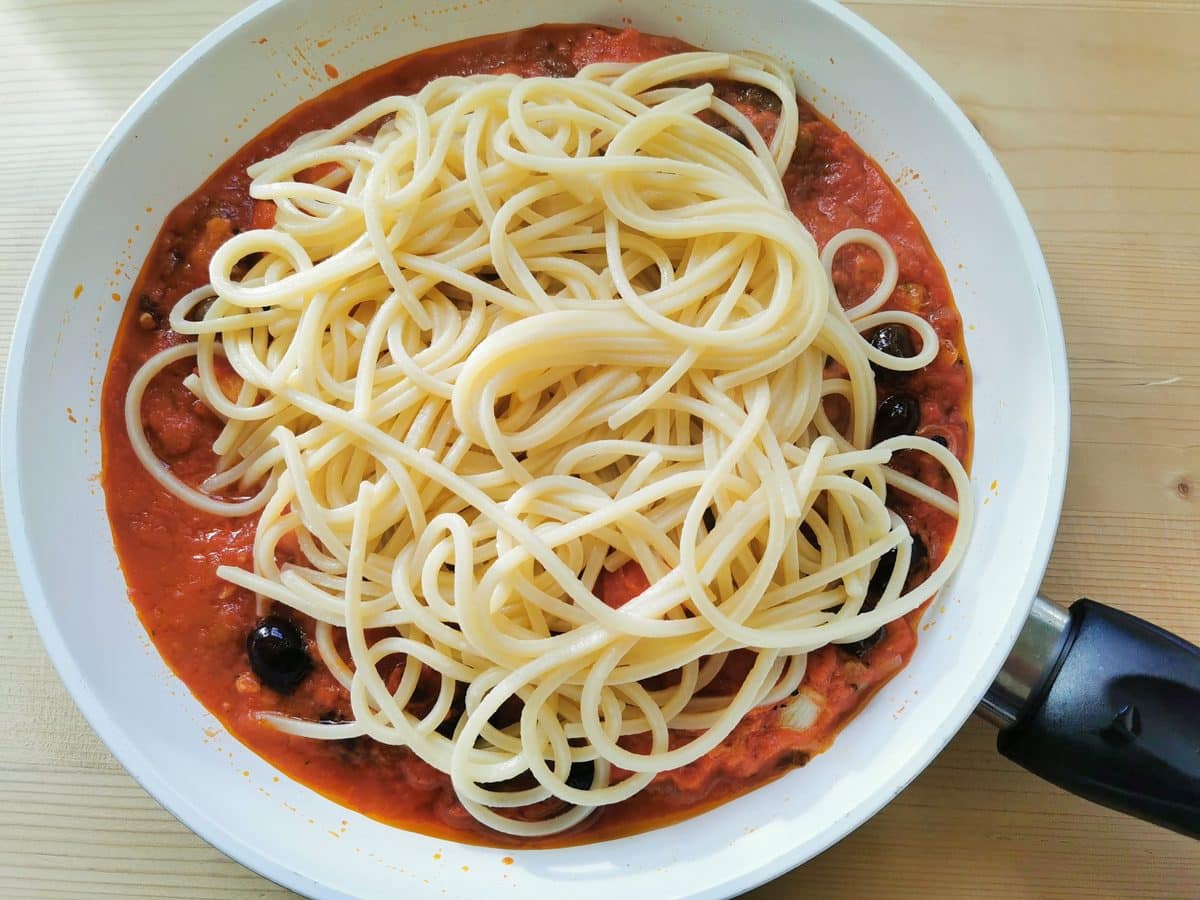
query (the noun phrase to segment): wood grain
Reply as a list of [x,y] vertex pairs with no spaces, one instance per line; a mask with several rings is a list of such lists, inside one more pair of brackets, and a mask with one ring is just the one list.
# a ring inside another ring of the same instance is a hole
[[[912,54],[960,103],[999,156],[1034,220],[1058,291],[1070,349],[1073,399],[1073,446],[1065,515],[1044,587],[1051,596],[1103,598],[1200,641],[1200,147],[1200,4],[1195,0],[881,1],[851,4]],[[989,728],[972,721],[924,774],[872,821],[812,863],[751,894],[762,900],[797,896],[940,897],[1187,897],[1200,893],[1200,845],[1082,802],[1021,772],[997,756]],[[24,606],[5,538],[0,561],[0,895],[20,897],[247,898],[285,896],[283,891],[208,847],[165,812],[113,761],[72,705],[45,656]],[[18,299],[38,245],[76,172],[127,104],[185,48],[239,7],[239,0],[102,3],[51,0],[1,0],[0,19],[0,365],[5,361]]]

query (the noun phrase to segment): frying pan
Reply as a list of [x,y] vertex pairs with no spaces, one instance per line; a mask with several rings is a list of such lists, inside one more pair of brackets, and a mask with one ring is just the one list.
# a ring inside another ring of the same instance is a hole
[[[746,0],[733,6],[674,0],[636,8],[617,0],[474,0],[432,10],[405,0],[265,0],[225,24],[186,54],[135,103],[87,165],[47,236],[22,304],[8,367],[0,446],[10,534],[29,606],[52,659],[83,713],[120,761],[159,801],[205,839],[266,876],[313,897],[493,895],[498,884],[529,895],[707,897],[739,893],[811,858],[867,819],[921,771],[976,708],[1001,728],[998,746],[1012,759],[1072,790],[1188,834],[1200,835],[1200,656],[1194,646],[1091,600],[1064,610],[1035,596],[1058,526],[1069,442],[1066,355],[1052,286],[1029,222],[992,154],[953,102],[899,48],[852,14],[827,0]],[[956,578],[931,607],[915,658],[811,764],[702,816],[618,841],[559,850],[497,851],[402,832],[347,811],[287,778],[233,740],[163,665],[127,601],[95,476],[100,468],[97,399],[122,306],[108,298],[128,282],[107,283],[115,267],[129,273],[144,258],[162,217],[238,145],[297,104],[330,86],[325,61],[346,78],[408,52],[453,40],[550,21],[630,22],[648,32],[671,33],[707,48],[763,50],[794,64],[799,91],[852,134],[897,180],[951,275],[975,375],[973,488],[980,511],[968,554]]]

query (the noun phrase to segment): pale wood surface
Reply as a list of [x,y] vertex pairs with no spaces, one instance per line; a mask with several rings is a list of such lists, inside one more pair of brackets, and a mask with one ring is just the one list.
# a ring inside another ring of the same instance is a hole
[[[950,91],[994,147],[1032,216],[1057,286],[1070,348],[1074,404],[1072,465],[1064,520],[1045,586],[1051,596],[1105,598],[1200,642],[1200,185],[1200,0],[883,1],[852,5],[909,51]],[[753,894],[757,897],[1200,897],[1200,845],[1089,805],[1030,777],[996,755],[990,729],[972,721],[924,774],[879,816],[819,859]],[[163,810],[118,766],[79,716],[50,665],[27,615],[5,539],[0,541],[0,896],[56,898],[110,896],[250,898],[286,893],[205,845]],[[51,217],[87,156],[133,98],[185,48],[243,4],[238,0],[102,2],[0,0],[0,365],[6,359],[12,323],[28,270]]]

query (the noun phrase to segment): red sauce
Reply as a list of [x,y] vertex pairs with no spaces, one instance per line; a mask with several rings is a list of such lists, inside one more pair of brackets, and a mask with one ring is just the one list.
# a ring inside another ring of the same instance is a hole
[[[112,354],[102,399],[103,483],[117,551],[128,582],[130,597],[162,656],[196,695],[239,739],[289,775],[338,802],[388,823],[452,839],[506,846],[560,846],[640,831],[707,809],[781,774],[827,747],[838,730],[869,696],[905,664],[914,649],[919,612],[889,625],[881,641],[861,657],[830,646],[811,654],[804,685],[826,699],[818,720],[803,732],[783,728],[777,710],[755,710],[720,747],[692,765],[660,775],[644,792],[621,804],[603,809],[571,832],[535,841],[513,841],[478,824],[456,800],[447,778],[402,749],[364,740],[326,742],[287,737],[257,722],[255,712],[270,709],[305,718],[345,716],[349,706],[343,690],[320,667],[292,694],[283,696],[260,684],[250,671],[244,644],[257,619],[253,597],[218,580],[218,565],[250,566],[255,520],[228,519],[193,510],[159,488],[134,457],[124,427],[122,405],[131,376],[148,356],[183,339],[165,326],[167,310],[185,293],[207,281],[207,263],[220,243],[240,230],[270,225],[274,211],[249,199],[246,165],[280,151],[304,132],[332,125],[381,96],[412,93],[440,75],[494,72],[565,76],[595,61],[637,61],[692,48],[675,39],[583,25],[547,26],[434,48],[365,73],[304,104],[239,149],[204,185],[169,214],[133,288]],[[846,227],[869,227],[884,236],[898,252],[901,280],[888,306],[913,310],[933,324],[943,343],[937,359],[904,386],[921,401],[922,434],[940,436],[962,460],[970,455],[969,374],[963,350],[962,329],[944,272],[913,213],[881,170],[848,136],[803,103],[800,144],[784,180],[793,210],[821,244]],[[155,451],[184,479],[197,484],[215,465],[210,447],[220,423],[181,386],[192,365],[184,360],[155,380],[146,393],[142,415]],[[928,548],[930,566],[943,558],[955,521],[898,493],[892,504]],[[847,248],[836,260],[834,281],[847,305],[869,294],[879,277],[880,261],[872,252]],[[637,567],[608,574],[598,588],[604,601],[616,607],[647,587]],[[752,90],[723,89],[767,134],[775,127],[775,113]],[[945,474],[916,454],[897,463],[930,484],[949,490]],[[736,687],[747,661],[735,653],[717,680],[726,688]]]

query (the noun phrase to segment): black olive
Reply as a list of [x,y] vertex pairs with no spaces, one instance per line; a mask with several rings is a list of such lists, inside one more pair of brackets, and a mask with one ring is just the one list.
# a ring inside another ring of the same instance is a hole
[[[897,558],[897,550],[891,549],[881,556],[869,583],[866,596],[860,612],[870,612],[874,610],[893,572]],[[876,632],[860,640],[837,644],[841,649],[860,658],[883,639],[887,626],[881,626]]]
[[916,398],[903,394],[890,394],[881,401],[877,410],[872,439],[873,445],[893,437],[914,434],[920,426],[920,406]]
[[591,760],[572,764],[570,771],[566,780],[567,786],[580,790],[586,790],[592,787],[595,779],[595,763]]
[[909,577],[924,565],[928,557],[928,552],[926,546],[921,538],[913,534],[912,541],[911,557],[909,571]]
[[877,631],[861,640],[847,643],[840,645],[841,649],[861,659],[865,657],[867,653],[881,642],[886,635],[887,625],[880,627]]
[[[868,612],[874,610],[893,573],[899,552],[893,548],[881,556],[869,583],[867,593],[861,611]],[[862,658],[884,638],[887,626],[882,626],[876,632],[861,640],[839,644],[842,650]],[[909,576],[916,572],[927,560],[927,550],[921,538],[914,534],[909,569]]]
[[297,626],[287,618],[277,615],[269,615],[260,621],[247,638],[247,652],[252,669],[262,683],[281,693],[290,693],[303,681],[313,668],[312,662],[305,649],[303,636]]
[[867,595],[862,608],[863,613],[874,610],[882,594],[891,578],[897,559],[897,550],[893,548],[881,556],[868,585]]
[[[899,552],[894,547],[881,556],[869,583],[867,594],[862,608],[862,612],[869,612],[875,608],[893,573]],[[926,547],[920,537],[913,535],[910,561],[907,582],[911,577],[925,562],[928,556]]]
[[[898,358],[909,358],[916,354],[909,330],[901,325],[890,324],[881,326],[868,334],[867,340],[876,349],[890,356]],[[871,367],[876,377],[877,382],[884,384],[894,384],[902,382],[914,373],[910,371],[900,371],[872,362]]]
[[916,355],[910,332],[905,326],[894,324],[887,324],[881,326],[870,333],[868,341],[874,348],[890,356],[901,358],[910,358]]

